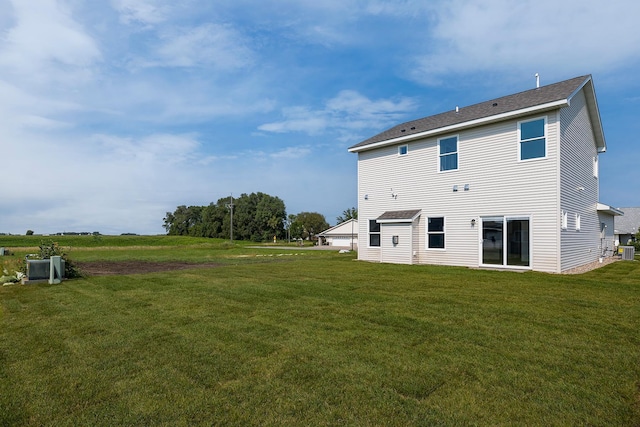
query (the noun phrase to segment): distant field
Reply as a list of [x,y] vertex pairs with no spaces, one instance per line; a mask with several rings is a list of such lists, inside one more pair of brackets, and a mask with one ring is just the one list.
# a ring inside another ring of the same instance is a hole
[[[215,267],[153,273],[87,277],[56,284],[0,287],[0,425],[337,425],[372,426],[443,425],[577,425],[640,426],[640,262],[618,262],[586,274],[573,276],[487,271],[448,267],[387,265],[356,262],[354,254],[292,249],[254,249],[220,240],[162,236],[53,236],[75,260],[213,263]],[[39,244],[40,236],[0,236],[0,246],[18,249],[15,256],[0,258],[4,266]]]
[[[0,246],[12,247],[36,247],[44,240],[52,240],[63,246],[84,248],[89,247],[114,246],[152,246],[185,246],[203,244],[221,243],[224,240],[178,236],[168,236],[164,235],[146,236],[133,236],[129,235],[121,236],[104,236],[100,235],[96,236],[91,235],[85,236],[59,236],[55,235],[45,236],[40,235],[22,236],[15,235],[5,236],[0,235]],[[243,242],[236,242],[235,243],[240,244]]]

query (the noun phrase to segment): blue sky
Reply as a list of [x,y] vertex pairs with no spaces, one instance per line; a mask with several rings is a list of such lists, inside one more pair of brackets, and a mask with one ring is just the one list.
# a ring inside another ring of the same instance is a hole
[[640,5],[636,0],[609,2],[589,0],[445,0],[441,1],[273,0],[170,0],[0,0],[0,156],[2,163],[0,186],[0,232],[100,231],[105,234],[133,233],[162,234],[162,218],[179,205],[204,205],[229,195],[261,191],[284,199],[289,214],[312,210],[324,214],[330,224],[346,209],[356,205],[356,156],[346,148],[395,124],[535,87],[536,71],[544,84],[592,73],[609,150],[601,156],[600,200],[615,207],[640,206],[637,174],[640,155],[640,32],[637,27]]

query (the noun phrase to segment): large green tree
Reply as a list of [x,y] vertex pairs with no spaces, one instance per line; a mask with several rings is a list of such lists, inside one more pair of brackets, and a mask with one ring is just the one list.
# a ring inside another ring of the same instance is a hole
[[341,215],[336,218],[337,224],[339,224],[347,221],[351,219],[357,219],[358,217],[358,213],[357,208],[353,207],[351,207],[343,211],[342,215]]
[[[271,240],[275,236],[282,239],[285,235],[284,222],[286,215],[284,202],[280,199],[267,194],[258,192],[259,193],[244,194],[233,200],[233,239],[260,241]],[[185,235],[205,237],[230,238],[231,220],[230,198],[226,197],[206,206],[178,206],[174,212],[167,212],[164,221],[164,227],[169,235]]]
[[165,217],[163,226],[169,235],[186,235],[197,236],[201,235],[201,228],[202,222],[201,215],[203,207],[197,206],[190,206],[182,205],[177,207],[173,213],[167,212]]
[[289,214],[287,218],[287,225],[290,239],[301,239],[303,236],[303,231],[304,233],[303,227],[301,223],[297,221],[297,216],[293,214]]
[[312,240],[315,238],[315,235],[329,228],[329,224],[327,222],[325,218],[322,214],[315,212],[302,212],[296,215],[296,221],[302,228],[301,238]]

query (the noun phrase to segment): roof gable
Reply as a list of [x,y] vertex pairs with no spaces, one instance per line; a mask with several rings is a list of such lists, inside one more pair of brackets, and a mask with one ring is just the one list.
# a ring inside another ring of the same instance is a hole
[[600,152],[606,151],[606,147],[594,90],[590,74],[495,99],[408,122],[395,126],[349,148],[349,152],[358,152],[392,144],[405,142],[432,135],[500,121],[532,113],[561,108],[570,104],[571,98],[581,90],[586,87],[585,93],[590,117],[593,124],[596,143]]
[[350,219],[345,221],[319,233],[318,232],[318,236],[346,235],[356,234],[357,236],[358,230],[358,219]]

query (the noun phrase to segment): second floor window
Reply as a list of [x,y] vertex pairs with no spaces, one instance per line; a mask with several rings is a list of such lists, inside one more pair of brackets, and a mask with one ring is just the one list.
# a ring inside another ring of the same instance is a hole
[[546,157],[546,137],[545,133],[546,127],[546,122],[545,118],[541,118],[532,120],[519,123],[519,146],[520,160],[526,160]]
[[457,135],[452,137],[444,138],[438,140],[439,152],[439,171],[458,170],[458,139]]

